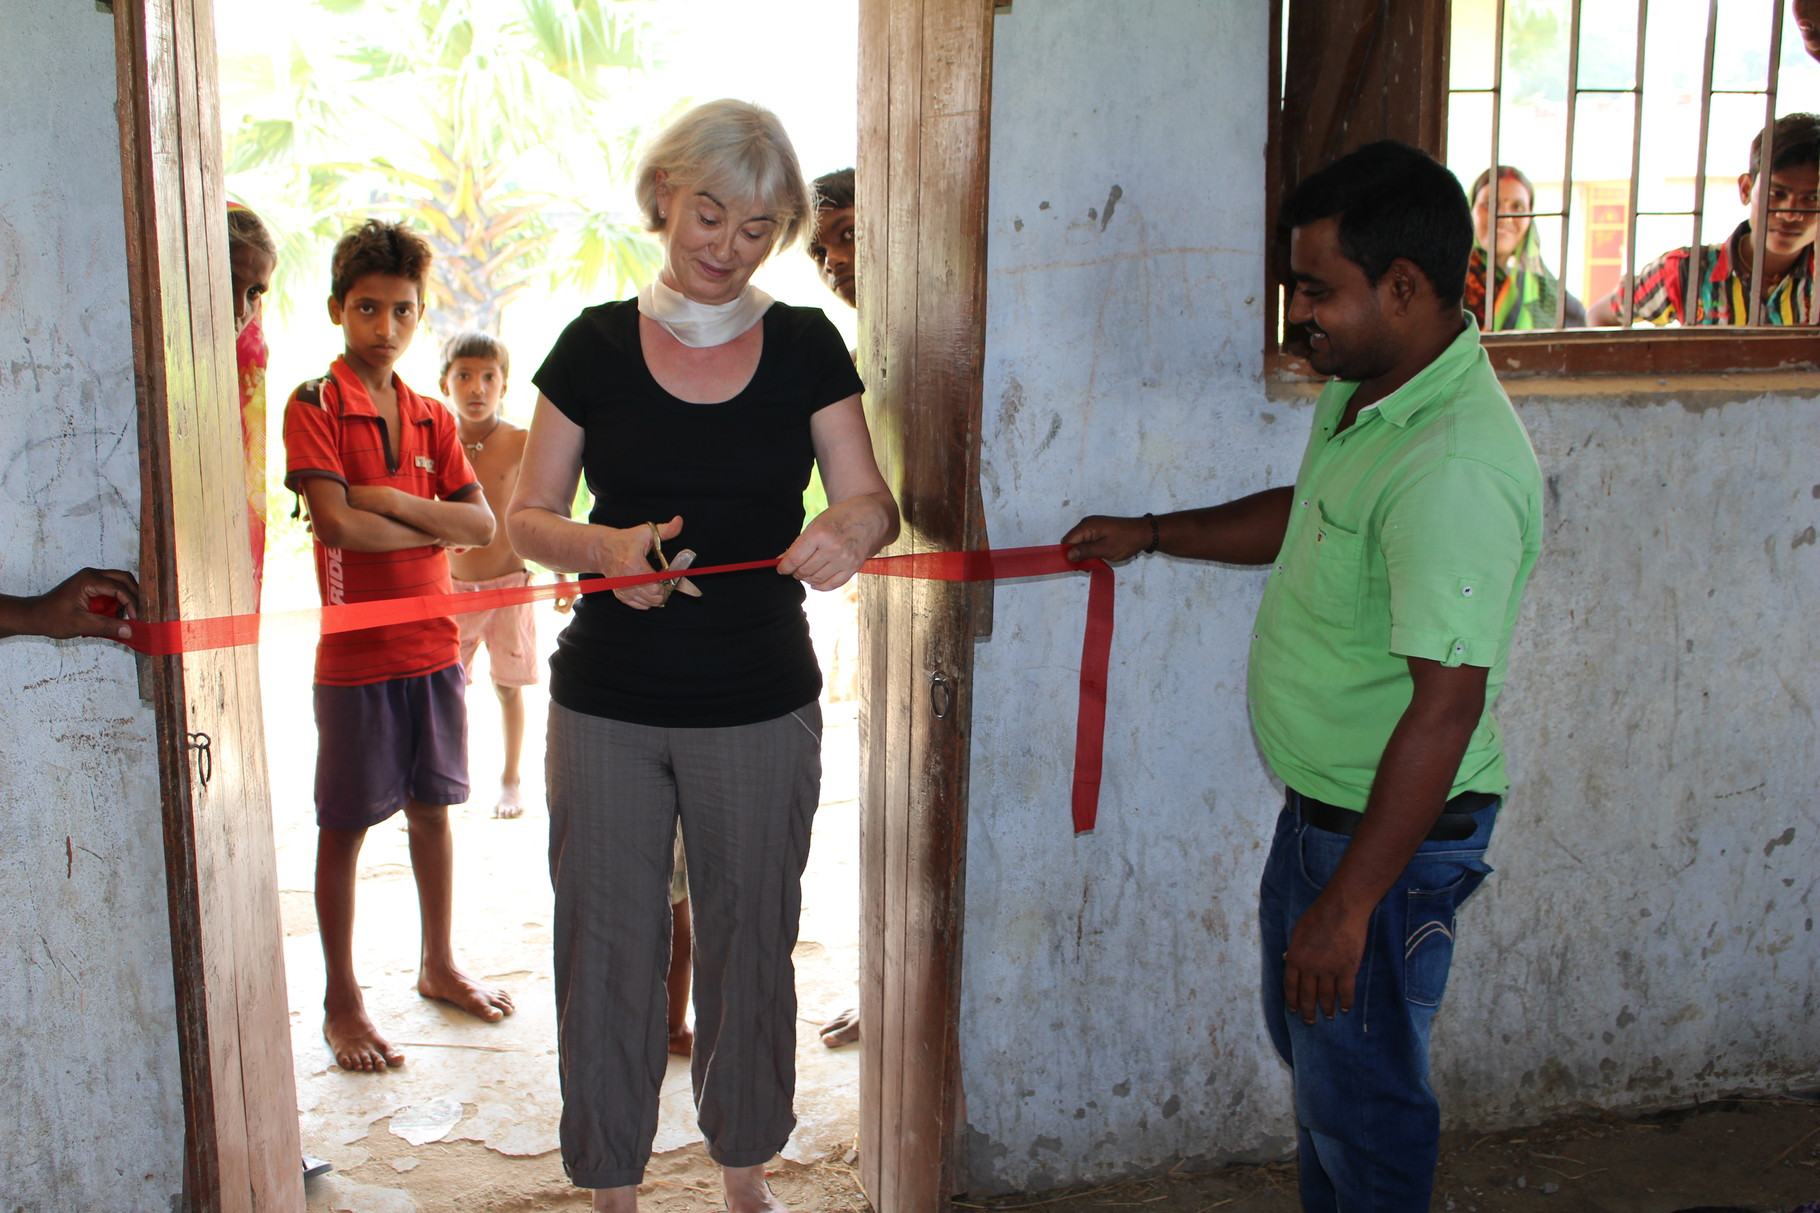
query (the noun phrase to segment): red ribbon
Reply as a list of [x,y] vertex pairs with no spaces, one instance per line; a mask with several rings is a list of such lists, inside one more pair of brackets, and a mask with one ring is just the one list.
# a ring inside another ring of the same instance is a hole
[[[860,568],[866,574],[952,582],[1007,580],[1086,570],[1090,575],[1088,612],[1082,648],[1072,800],[1073,824],[1077,835],[1094,829],[1102,777],[1104,728],[1109,661],[1114,618],[1113,573],[1102,560],[1069,561],[1062,545],[999,550],[916,553],[872,558]],[[361,602],[295,611],[170,621],[130,620],[131,638],[121,642],[143,654],[162,656],[258,643],[261,632],[307,626],[326,634],[446,617],[580,593],[593,593],[676,578],[678,574],[656,570],[645,574]],[[688,568],[687,577],[700,578],[722,573],[776,567],[778,559]]]

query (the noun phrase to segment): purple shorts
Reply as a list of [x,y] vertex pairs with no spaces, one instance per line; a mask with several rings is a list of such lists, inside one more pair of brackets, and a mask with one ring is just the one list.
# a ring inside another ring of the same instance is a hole
[[457,663],[434,673],[354,686],[315,685],[314,705],[319,741],[315,786],[318,826],[325,829],[364,830],[385,820],[414,800],[427,805],[452,805],[468,800],[467,729],[463,668]]

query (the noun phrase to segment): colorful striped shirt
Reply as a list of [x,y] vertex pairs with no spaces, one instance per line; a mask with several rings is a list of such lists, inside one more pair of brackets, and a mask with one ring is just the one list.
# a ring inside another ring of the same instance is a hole
[[[1751,259],[1741,254],[1742,238],[1750,232],[1749,221],[1741,224],[1723,245],[1702,246],[1699,284],[1692,325],[1740,325],[1749,323]],[[1649,264],[1638,274],[1632,297],[1634,319],[1663,325],[1673,321],[1687,325],[1685,299],[1689,247],[1670,251]],[[1815,248],[1811,244],[1788,271],[1772,281],[1764,306],[1764,323],[1772,325],[1816,325],[1814,302]]]

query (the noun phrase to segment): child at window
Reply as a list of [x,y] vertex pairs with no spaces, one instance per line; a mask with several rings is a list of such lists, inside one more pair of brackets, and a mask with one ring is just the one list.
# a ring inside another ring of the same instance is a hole
[[[1803,112],[1778,118],[1774,128],[1774,153],[1769,173],[1760,173],[1762,132],[1751,141],[1749,171],[1738,178],[1739,199],[1754,214],[1761,195],[1767,191],[1767,218],[1764,242],[1764,279],[1759,290],[1765,323],[1773,325],[1816,325],[1814,301],[1815,240],[1820,194],[1820,116]],[[1590,309],[1592,325],[1623,324],[1623,291],[1630,288],[1634,318],[1660,324],[1733,325],[1749,323],[1751,276],[1756,246],[1749,218],[1723,244],[1700,247],[1695,299],[1690,310],[1686,296],[1688,262],[1694,250],[1684,247],[1665,253]]]

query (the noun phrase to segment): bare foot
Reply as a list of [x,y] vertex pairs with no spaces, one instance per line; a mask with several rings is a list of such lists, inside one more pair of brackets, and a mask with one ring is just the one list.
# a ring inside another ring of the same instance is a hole
[[692,1056],[693,1038],[692,1029],[686,1024],[671,1027],[668,1034],[668,1050],[670,1054],[682,1057],[688,1057]]
[[403,1064],[405,1059],[402,1052],[389,1044],[378,1032],[360,1002],[356,1001],[353,1005],[325,1006],[323,1034],[341,1068],[350,1072],[380,1072]]
[[426,968],[421,971],[417,987],[420,996],[447,1002],[487,1022],[497,1022],[515,1010],[511,995],[505,990],[481,984],[460,970],[453,968],[437,971]]
[[855,1042],[860,1038],[860,1013],[858,1007],[851,1007],[843,1011],[823,1025],[819,1035],[823,1044],[830,1049],[838,1048]]
[[596,1213],[637,1213],[637,1187],[633,1185],[607,1189],[593,1189],[590,1209]]
[[723,1185],[728,1213],[789,1213],[788,1209],[770,1190],[765,1180],[765,1173],[762,1165],[742,1168],[722,1168]]
[[498,799],[494,807],[493,816],[497,819],[515,819],[521,817],[525,811],[520,796],[520,789],[518,783],[502,783]]

